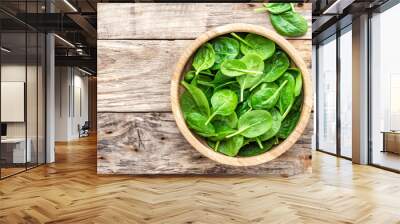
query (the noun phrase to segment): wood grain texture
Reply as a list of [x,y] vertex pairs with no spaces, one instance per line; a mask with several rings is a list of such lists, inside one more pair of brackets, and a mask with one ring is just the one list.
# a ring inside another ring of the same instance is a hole
[[[172,73],[177,62],[185,47],[194,41],[191,40],[98,40],[98,47],[98,111],[101,112],[150,112],[155,111],[160,112],[171,111],[170,96],[170,82]],[[293,45],[307,64],[309,70],[311,70],[311,41],[307,40],[289,40]]]
[[[98,3],[98,39],[193,39],[202,33],[214,27],[231,23],[246,23],[266,26],[268,28],[273,30],[267,13],[259,13],[253,12],[255,8],[261,7],[262,3],[240,3],[236,4],[228,3],[188,3],[180,4],[158,3],[142,3],[138,4],[116,3]],[[311,25],[311,4],[307,3],[296,7],[296,11],[302,14]],[[305,36],[290,39],[311,39],[311,27]]]
[[97,170],[99,174],[133,174],[137,175],[148,174],[205,174],[224,175],[228,174],[245,175],[263,175],[270,174],[286,176],[291,176],[300,173],[311,171],[311,152],[310,147],[313,128],[312,121],[310,121],[303,135],[291,149],[278,158],[270,162],[261,165],[249,167],[237,167],[222,165],[211,160],[203,156],[193,148],[189,144],[183,137],[178,129],[171,113],[98,113],[98,163]]
[[[267,14],[257,14],[252,10],[261,5],[257,3],[219,4],[203,3],[157,4],[99,4],[98,25],[98,84],[98,174],[210,174],[217,175],[240,174],[260,175],[271,174],[287,176],[310,171],[312,126],[310,122],[306,131],[296,145],[276,160],[254,167],[239,168],[218,164],[202,156],[187,143],[178,130],[171,113],[170,96],[170,82],[174,67],[183,51],[200,34],[214,27],[236,22],[264,25],[272,30]],[[297,39],[289,39],[306,63],[307,67],[311,68],[311,35],[309,34]],[[310,27],[311,11],[311,4],[304,4],[296,10],[308,18]]]

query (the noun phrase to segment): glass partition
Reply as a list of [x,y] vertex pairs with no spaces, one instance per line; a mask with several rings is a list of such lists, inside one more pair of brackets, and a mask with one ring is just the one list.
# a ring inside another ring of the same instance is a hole
[[27,164],[27,168],[33,167],[37,165],[37,161],[38,153],[37,155],[38,145],[37,137],[38,127],[38,119],[37,121],[38,113],[38,109],[37,105],[38,93],[37,83],[38,75],[38,69],[37,65],[38,59],[38,50],[37,48],[38,36],[36,32],[28,31],[27,34],[27,91],[26,105],[27,117],[27,150],[31,152],[29,154],[30,158]]
[[27,132],[25,103],[26,95],[26,83],[27,71],[26,62],[27,58],[26,45],[26,32],[15,32],[3,33],[1,34],[1,84],[0,88],[1,90],[1,127],[2,131],[1,142],[1,176],[6,177],[25,170],[26,168],[26,162],[30,162],[31,152],[26,150],[27,146],[26,135]]
[[352,158],[352,31],[351,25],[341,31],[340,42],[340,85],[340,148],[340,154],[345,157]]
[[400,4],[399,4],[379,14],[374,14],[371,20],[371,74],[370,85],[371,89],[370,100],[370,123],[371,121],[370,130],[371,143],[370,159],[372,164],[395,170],[400,171],[400,102],[398,97],[400,94],[400,74],[399,59],[400,45],[398,39],[398,29],[393,29],[393,27],[398,27],[398,21],[400,21]]
[[318,118],[317,129],[318,130],[317,137],[317,143],[318,141],[317,149],[323,151],[336,154],[336,94],[337,96],[336,87],[336,37],[335,35],[319,45],[318,50],[318,83],[317,114]]
[[41,33],[38,33],[38,59],[37,70],[38,68],[37,85],[38,95],[37,99],[38,103],[37,108],[37,125],[38,123],[37,144],[38,150],[37,161],[39,165],[44,164],[46,160],[46,156],[45,131],[45,120],[46,112],[45,106],[46,106],[45,102],[46,96],[45,97],[46,91],[46,78],[45,74],[46,58],[46,49],[45,47],[46,43],[45,34]]
[[[37,166],[44,163],[46,158],[45,141],[45,96],[46,90],[45,79],[46,41],[45,34],[10,16],[0,12],[0,45],[1,49],[0,66],[0,88],[1,92],[0,103],[1,138],[0,151],[0,177],[1,179]],[[27,6],[25,1],[21,1],[17,3],[19,13],[29,12],[30,13],[39,13],[43,12],[43,1],[30,1]],[[1,1],[0,6],[6,4]],[[15,4],[7,6],[15,6]]]

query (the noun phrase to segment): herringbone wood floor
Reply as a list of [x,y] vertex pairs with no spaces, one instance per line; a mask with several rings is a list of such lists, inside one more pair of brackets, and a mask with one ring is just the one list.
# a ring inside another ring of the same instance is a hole
[[57,162],[51,165],[43,166],[19,175],[0,181],[0,223],[146,223],[294,223],[371,223],[375,224],[400,223],[400,175],[384,171],[373,167],[353,165],[348,161],[320,153],[314,153],[313,171],[312,175],[289,178],[271,177],[224,177],[140,177],[118,176],[96,176],[96,139],[92,137],[80,141],[57,145]]

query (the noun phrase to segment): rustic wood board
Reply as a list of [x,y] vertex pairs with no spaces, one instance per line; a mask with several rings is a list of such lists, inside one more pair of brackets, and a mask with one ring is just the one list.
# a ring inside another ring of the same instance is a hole
[[[184,48],[191,43],[191,40],[175,40],[171,41],[165,40],[98,40],[98,59],[98,75],[99,73],[98,85],[102,87],[98,89],[98,112],[134,112],[171,111],[169,94],[170,90],[170,80],[175,64]],[[298,40],[290,40],[305,60],[311,71],[311,53],[312,47],[310,41]]]
[[[107,3],[98,5],[98,153],[98,174],[130,174],[137,175],[160,174],[260,175],[271,174],[288,176],[311,171],[311,138],[313,129],[311,120],[302,138],[288,151],[276,160],[255,167],[239,168],[222,165],[204,157],[191,147],[179,132],[171,113],[169,93],[170,78],[176,62],[184,48],[201,33],[216,26],[237,22],[256,24],[271,27],[267,14],[254,14],[253,9],[261,5],[257,3],[223,4],[197,3],[166,4],[152,3]],[[311,67],[311,26],[308,33],[300,38],[290,38],[289,40],[303,57],[309,68]],[[296,10],[305,16],[311,25],[311,4],[304,4],[300,7],[296,6]]]
[[305,172],[309,170],[311,164],[304,164],[304,161],[311,162],[310,148],[313,125],[311,120],[302,138],[297,141],[293,148],[285,153],[277,159],[264,164],[252,167],[237,167],[222,165],[215,162],[203,156],[193,148],[189,144],[183,137],[176,126],[172,113],[149,112],[145,113],[98,113],[98,149],[99,147],[97,168],[98,173],[105,174],[211,174],[219,175],[226,174],[249,174],[253,175],[268,174],[276,174],[287,176]]
[[[116,3],[112,4],[106,3],[98,3],[98,39],[105,39],[194,39],[202,33],[212,28],[229,23],[246,23],[259,25],[263,25],[272,30],[273,28],[266,13],[255,13],[253,9],[261,7],[261,3],[244,3],[240,4],[224,3],[185,3],[181,4],[161,3],[144,3],[136,4]],[[307,19],[309,24],[311,24],[311,13],[312,5],[308,3],[294,9],[302,14]],[[311,29],[309,29],[306,35],[294,39],[311,39]]]

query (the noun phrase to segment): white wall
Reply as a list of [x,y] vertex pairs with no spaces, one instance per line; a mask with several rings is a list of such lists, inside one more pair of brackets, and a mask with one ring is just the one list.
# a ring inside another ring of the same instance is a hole
[[85,121],[88,121],[88,78],[76,68],[68,67],[56,67],[55,98],[55,141],[67,141],[79,138],[78,125],[82,126]]
[[[28,127],[28,136],[33,133],[34,129],[36,136],[36,123],[37,117],[36,113],[32,113],[33,109],[36,112],[37,101],[36,96],[36,80],[32,79],[31,74],[35,74],[36,78],[36,66],[29,66],[25,67],[25,64],[21,65],[22,64],[3,64],[1,67],[1,81],[8,82],[26,82],[25,77],[28,71],[28,83],[31,88],[27,88],[27,106],[31,106],[31,109],[27,111]],[[7,122],[7,133],[8,137],[25,137],[25,122]],[[3,110],[7,110],[7,108],[0,108]]]
[[[44,153],[45,142],[44,139],[45,132],[44,128],[45,124],[44,115],[44,98],[45,100],[44,91],[44,75],[42,72],[42,68],[36,66],[14,63],[10,63],[1,65],[1,82],[23,82],[26,86],[26,107],[23,105],[20,112],[26,114],[26,120],[19,122],[6,122],[7,126],[7,137],[12,138],[24,138],[25,134],[29,140],[32,153],[32,161],[35,162],[37,157],[39,159],[38,163],[43,163],[45,158]],[[14,109],[10,107],[2,107],[1,110],[6,113],[13,113],[13,111],[6,111]],[[7,96],[2,95],[2,98]],[[20,93],[24,95],[24,92]]]

